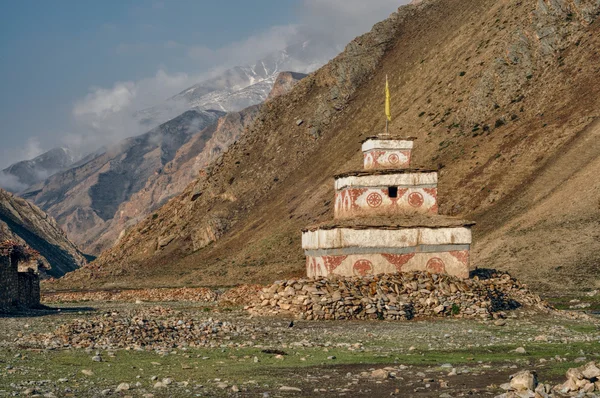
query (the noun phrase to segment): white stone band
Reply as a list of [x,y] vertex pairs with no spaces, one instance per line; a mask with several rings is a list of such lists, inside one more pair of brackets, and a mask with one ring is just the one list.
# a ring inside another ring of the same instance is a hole
[[356,229],[346,228],[324,229],[304,232],[302,236],[302,246],[304,250],[335,249],[353,247],[366,247],[393,248],[423,245],[454,245],[471,244],[472,237],[470,228],[464,227],[438,228],[423,228],[404,228],[396,230],[388,229]]
[[404,173],[381,175],[355,176],[342,177],[335,180],[335,189],[338,191],[347,187],[383,187],[396,186],[401,187],[430,186],[436,186],[438,179],[437,172],[430,172],[426,173]]
[[391,149],[404,150],[409,150],[413,148],[413,141],[397,140],[368,140],[362,144],[362,151],[365,152],[375,149],[387,150]]

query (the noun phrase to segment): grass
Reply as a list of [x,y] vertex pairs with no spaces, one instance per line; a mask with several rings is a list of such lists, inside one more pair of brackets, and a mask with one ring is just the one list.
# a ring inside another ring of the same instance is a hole
[[[0,362],[4,367],[11,366],[17,370],[11,374],[6,371],[0,372],[0,387],[15,383],[46,379],[54,381],[64,378],[77,385],[93,382],[96,387],[113,387],[122,382],[133,383],[140,382],[143,387],[151,388],[155,382],[149,379],[154,375],[160,379],[169,377],[177,381],[188,381],[192,383],[205,383],[216,378],[239,384],[253,380],[261,384],[286,384],[285,370],[346,365],[387,365],[398,364],[420,366],[432,366],[450,363],[454,366],[467,366],[480,363],[497,365],[524,362],[529,364],[538,363],[540,359],[552,360],[557,355],[568,360],[552,362],[550,373],[557,375],[564,374],[568,368],[579,365],[573,361],[583,350],[588,360],[599,360],[600,355],[597,343],[553,344],[547,343],[525,344],[527,354],[516,354],[514,345],[446,351],[415,350],[409,353],[403,353],[386,350],[384,355],[376,351],[352,351],[341,348],[296,348],[284,350],[288,354],[279,359],[256,348],[224,349],[197,349],[177,352],[169,355],[163,355],[153,352],[131,351],[124,350],[115,352],[114,358],[102,353],[103,362],[94,362],[90,359],[93,354],[81,350],[47,351],[21,351],[23,357],[15,357],[15,351],[3,350],[0,354]],[[85,369],[90,370],[95,374],[89,377],[80,372]],[[327,359],[333,355],[336,359]],[[259,362],[254,362],[255,356]]]

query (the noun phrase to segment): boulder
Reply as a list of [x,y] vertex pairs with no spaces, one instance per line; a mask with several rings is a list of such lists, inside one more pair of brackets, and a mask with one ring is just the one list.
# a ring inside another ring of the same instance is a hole
[[527,370],[523,370],[511,376],[510,384],[513,389],[517,391],[528,390],[534,391],[538,384],[537,376],[536,373]]

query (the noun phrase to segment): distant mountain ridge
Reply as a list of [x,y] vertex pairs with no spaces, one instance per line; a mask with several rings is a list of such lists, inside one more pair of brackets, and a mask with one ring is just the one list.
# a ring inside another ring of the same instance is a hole
[[30,160],[25,160],[12,164],[0,172],[5,175],[5,179],[0,178],[0,187],[13,192],[17,192],[46,179],[46,178],[55,173],[64,170],[73,164],[76,159],[72,152],[67,148],[60,148],[52,149]]
[[266,100],[280,72],[287,71],[293,71],[301,73],[308,73],[317,69],[338,53],[340,49],[326,43],[317,43],[313,41],[306,41],[276,52],[250,65],[234,67],[216,75],[186,89],[158,105],[137,112],[136,116],[141,123],[150,127],[165,121],[191,108],[220,110],[226,112],[236,112]]
[[218,111],[190,110],[177,117],[142,135],[129,138],[89,158],[88,162],[78,162],[73,168],[57,173],[22,193],[23,197],[30,200],[55,217],[57,221],[74,241],[79,244],[85,240],[108,221],[112,219],[120,204],[127,200],[136,192],[143,188],[148,178],[155,173],[160,173],[163,167],[172,160],[181,146],[185,143],[198,131],[213,123],[225,113]]

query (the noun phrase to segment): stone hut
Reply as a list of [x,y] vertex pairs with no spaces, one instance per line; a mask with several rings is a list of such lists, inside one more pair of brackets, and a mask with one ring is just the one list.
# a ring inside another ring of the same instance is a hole
[[20,309],[35,308],[40,306],[40,284],[39,269],[41,265],[38,253],[28,247],[13,241],[0,242],[0,312],[10,312],[16,309]]
[[410,164],[413,141],[386,136],[369,138],[363,143],[364,169],[335,176],[335,200],[333,221],[309,227],[303,231],[302,245],[306,255],[307,276],[312,277],[336,275],[347,276],[410,271],[428,271],[434,273],[445,273],[464,278],[468,277],[472,222],[445,216],[438,215],[437,187],[438,173],[433,170],[411,169]]

